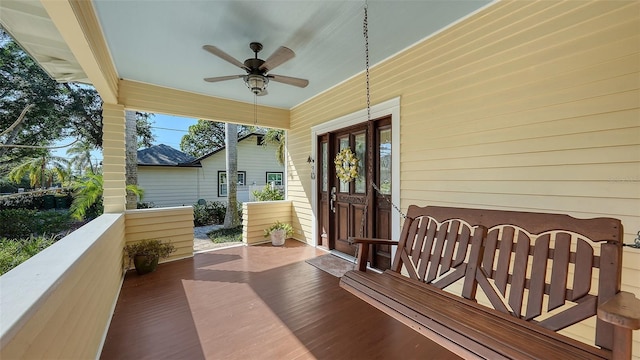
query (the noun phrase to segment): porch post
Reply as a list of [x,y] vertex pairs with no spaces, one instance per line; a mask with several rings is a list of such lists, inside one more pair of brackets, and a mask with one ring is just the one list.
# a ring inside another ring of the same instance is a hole
[[104,185],[103,200],[105,213],[121,213],[125,211],[126,201],[125,168],[125,113],[124,106],[117,104],[109,104],[103,103],[103,175]]

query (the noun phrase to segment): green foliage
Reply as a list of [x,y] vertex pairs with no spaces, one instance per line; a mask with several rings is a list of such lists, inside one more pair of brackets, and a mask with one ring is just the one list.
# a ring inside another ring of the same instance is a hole
[[155,208],[155,204],[152,202],[137,202],[137,209],[146,209]]
[[[70,209],[73,217],[78,220],[85,219],[92,219],[102,214],[103,210],[102,196],[103,194],[103,176],[100,174],[92,174],[90,173],[83,179],[77,182],[74,186],[74,199]],[[127,185],[126,190],[135,193],[141,200],[144,194],[144,190],[135,185]]]
[[276,187],[272,189],[270,185],[266,184],[262,190],[254,190],[252,193],[256,201],[267,201],[284,200],[284,192]]
[[59,211],[53,210],[38,212],[34,210],[24,209],[9,209],[5,210],[0,210],[0,236],[11,239],[18,239],[27,237],[33,235],[56,234],[69,228],[71,221],[68,211]]
[[172,253],[176,251],[175,246],[170,243],[163,243],[162,241],[155,239],[146,239],[139,242],[131,244],[126,245],[123,250],[128,257],[132,260],[137,255],[156,256],[160,258],[166,258]]
[[[47,146],[66,137],[82,139],[96,148],[102,148],[102,100],[94,88],[85,84],[59,83],[54,80],[27,54],[20,47],[4,30],[0,27],[0,110],[0,132],[6,129],[17,120],[21,112],[30,104],[34,105],[26,114],[22,122],[6,135],[0,137],[0,143],[8,145],[16,144],[35,146]],[[12,147],[0,147],[0,172],[4,174],[7,169],[5,165],[14,164],[24,158],[37,158],[43,155],[43,149],[36,149]],[[150,114],[136,113],[139,141],[144,144],[152,144],[153,138],[150,129]]]
[[227,229],[223,228],[211,231],[207,234],[214,244],[215,243],[238,242],[242,242],[242,225],[237,227]]
[[19,183],[24,176],[28,175],[31,187],[41,187],[43,188],[52,186],[55,181],[63,183],[69,179],[70,174],[69,172],[70,164],[66,159],[53,155],[47,150],[39,157],[33,158],[29,158],[23,161],[11,170],[9,174],[9,178],[16,183]]
[[69,211],[65,210],[49,210],[36,213],[36,222],[37,220],[36,233],[39,234],[56,234],[68,229],[69,229],[72,221]]
[[0,236],[12,239],[17,239],[27,237],[35,230],[35,225],[33,219],[35,218],[36,210],[20,209],[9,209],[7,210],[0,210]]
[[[182,151],[195,157],[199,157],[225,146],[225,124],[220,122],[216,122],[205,120],[198,120],[197,124],[189,126],[188,133],[182,137],[180,147]],[[238,126],[238,132],[240,136],[242,136],[250,132],[251,128],[244,126]]]
[[76,170],[77,174],[83,175],[87,170],[91,173],[96,173],[97,171],[96,167],[93,163],[91,159],[91,151],[96,149],[94,145],[86,141],[79,141],[66,150],[66,154],[72,157],[69,165]]
[[0,238],[0,275],[1,275],[7,272],[54,243],[58,240],[57,236],[31,236],[27,238],[18,240],[12,240],[5,238]]
[[208,201],[204,204],[193,204],[194,212],[194,226],[202,226],[214,224],[221,224],[224,220],[225,215],[226,211],[226,205],[221,202],[216,202]]
[[287,237],[291,237],[294,233],[294,229],[291,225],[287,223],[283,223],[279,221],[277,221],[274,223],[269,227],[264,230],[264,237],[266,238],[270,237],[270,236],[273,231],[280,230],[284,230]]
[[263,138],[262,145],[266,147],[271,144],[276,146],[276,152],[275,154],[276,158],[281,165],[285,165],[285,132],[284,130],[269,128],[265,134]]
[[151,128],[152,123],[151,119],[155,114],[140,112],[135,112],[136,120],[136,133],[138,141],[137,148],[148,148],[152,146],[154,141],[155,141],[155,137]]
[[[71,204],[73,199],[72,194],[72,190],[68,189],[52,189],[52,190],[18,193],[2,196],[0,198],[0,210],[9,209],[32,209],[36,210],[45,208],[45,197],[55,196],[54,200],[62,198],[64,203]],[[59,205],[54,202],[53,205]],[[66,209],[68,206],[64,206]]]

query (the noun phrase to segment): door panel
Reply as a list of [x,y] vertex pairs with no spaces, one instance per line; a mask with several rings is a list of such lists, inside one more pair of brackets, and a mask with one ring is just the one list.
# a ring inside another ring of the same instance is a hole
[[[318,136],[318,169],[319,175],[317,179],[318,199],[318,226],[321,245],[354,256],[357,248],[348,244],[348,237],[362,237],[391,238],[391,208],[386,198],[390,196],[390,182],[391,166],[390,159],[391,119],[388,117],[360,124]],[[340,181],[336,175],[333,160],[339,150],[349,147],[359,160],[358,177],[350,182]],[[372,249],[370,260],[372,266],[382,269],[390,268],[391,263],[389,246],[377,246]],[[370,182],[374,182],[381,188],[382,193],[375,192]]]

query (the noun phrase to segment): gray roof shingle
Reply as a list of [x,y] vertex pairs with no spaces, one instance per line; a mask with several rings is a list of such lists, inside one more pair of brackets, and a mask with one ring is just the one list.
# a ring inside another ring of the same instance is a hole
[[139,150],[137,151],[138,165],[165,166],[200,166],[199,162],[192,162],[196,159],[192,156],[175,149],[167,145],[159,144],[146,149]]

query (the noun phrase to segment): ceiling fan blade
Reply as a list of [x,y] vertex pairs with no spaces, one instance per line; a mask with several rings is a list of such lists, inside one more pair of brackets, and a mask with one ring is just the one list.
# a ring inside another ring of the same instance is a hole
[[217,82],[235,79],[240,78],[241,78],[245,75],[229,75],[231,76],[226,76],[214,77],[204,78],[204,81],[209,82]]
[[287,61],[295,57],[295,53],[290,49],[286,47],[281,46],[258,68],[261,70],[270,71]]
[[248,71],[249,69],[241,62],[223,51],[216,47],[211,45],[205,45],[204,44],[203,49],[220,58],[230,63],[243,69]]
[[282,83],[295,86],[302,88],[306,87],[309,83],[309,81],[305,79],[298,78],[286,76],[271,74],[269,74],[268,77],[271,80]]

